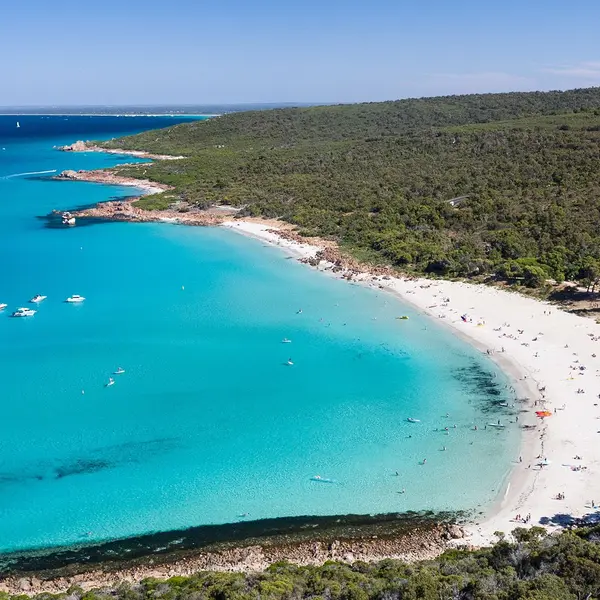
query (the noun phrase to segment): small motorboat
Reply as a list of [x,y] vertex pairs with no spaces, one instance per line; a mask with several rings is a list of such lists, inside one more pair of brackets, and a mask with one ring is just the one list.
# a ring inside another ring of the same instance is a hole
[[72,214],[68,212],[64,212],[63,214],[62,212],[62,224],[65,225],[72,226],[76,224],[76,219]]
[[35,315],[37,311],[32,309],[20,307],[16,311],[12,313],[12,317],[30,317]]
[[510,405],[506,402],[501,402],[497,405],[503,407],[507,407]]
[[113,385],[114,385],[115,382],[113,378],[109,378],[108,384],[107,382],[105,385],[105,387],[109,387]]
[[398,320],[409,320],[409,317],[405,315],[403,315],[395,318]]
[[286,363],[287,366],[293,366],[294,364],[292,360],[290,359],[288,359]]
[[323,483],[331,483],[329,484],[335,483],[335,480],[329,478],[321,477],[320,475],[316,475],[310,478],[311,482],[312,481]]
[[124,368],[118,367],[114,374],[119,375],[125,373],[125,370],[123,369]]
[[31,298],[30,303],[40,303],[46,299],[47,297],[48,296],[38,294]]
[[500,423],[487,423],[488,426],[502,429],[505,428],[505,425]]
[[282,343],[291,343],[291,340],[287,338],[283,338]]
[[4,303],[0,303],[0,311],[1,311],[7,308],[8,304]]
[[85,297],[75,294],[66,299],[67,304],[68,303],[80,303],[84,301]]
[[413,423],[420,423],[420,421],[421,420],[417,419],[411,417],[408,417],[407,420],[408,422]]

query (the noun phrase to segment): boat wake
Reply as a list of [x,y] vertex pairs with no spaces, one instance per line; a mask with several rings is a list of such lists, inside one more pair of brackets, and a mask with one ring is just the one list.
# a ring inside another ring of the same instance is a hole
[[18,177],[22,177],[32,175],[37,175],[55,173],[58,171],[55,169],[53,170],[49,170],[33,172],[29,172],[13,174],[0,177],[0,180],[6,180]]

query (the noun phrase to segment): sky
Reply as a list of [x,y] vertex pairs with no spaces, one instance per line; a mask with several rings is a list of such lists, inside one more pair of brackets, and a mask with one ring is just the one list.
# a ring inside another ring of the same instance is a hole
[[0,24],[0,106],[35,105],[217,104],[271,102],[354,102],[464,93],[564,89],[600,85],[600,0],[352,0],[174,0],[3,0]]

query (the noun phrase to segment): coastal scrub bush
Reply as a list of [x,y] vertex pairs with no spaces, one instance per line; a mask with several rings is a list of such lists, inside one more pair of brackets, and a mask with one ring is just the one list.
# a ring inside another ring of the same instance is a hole
[[279,218],[298,226],[304,233],[335,239],[354,255],[406,271],[451,277],[473,277],[488,274],[528,287],[541,287],[546,279],[582,281],[594,291],[600,282],[600,202],[600,107],[600,87],[562,92],[512,93],[425,98],[392,102],[241,112],[106,142],[109,147],[187,156],[184,160],[160,161],[150,165],[115,167],[119,174],[156,181],[174,187],[171,192],[144,197],[135,204],[144,210],[164,210],[177,198],[198,209],[221,203],[242,209],[239,215]]
[[[478,550],[450,549],[436,559],[407,564],[397,560],[388,559],[375,563],[358,562],[351,564],[330,561],[320,566],[298,566],[283,562],[276,563],[261,573],[200,572],[190,577],[173,577],[167,580],[147,579],[137,585],[125,583],[113,588],[88,591],[83,597],[89,600],[167,599],[172,600],[376,600],[550,600],[591,600],[600,597],[600,525],[552,535],[537,527],[516,529],[510,538],[506,535],[491,547]],[[3,595],[0,600],[28,600],[24,595]],[[41,594],[35,600],[49,600],[64,597]]]

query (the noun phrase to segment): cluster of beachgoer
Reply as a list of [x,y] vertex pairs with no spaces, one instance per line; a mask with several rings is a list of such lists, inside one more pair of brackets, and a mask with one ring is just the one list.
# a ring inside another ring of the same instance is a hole
[[520,515],[522,514],[517,514],[514,519],[514,521],[521,522],[525,524],[529,523],[531,519],[531,513],[528,514],[524,516]]
[[[540,340],[544,340],[544,331],[531,331],[531,327],[518,328],[516,323],[503,322],[501,326],[496,326],[493,330],[500,340],[505,340],[509,352],[513,343],[512,349],[523,348],[517,352],[525,353],[525,349],[531,349],[527,353],[529,359],[536,358],[536,361],[541,361],[541,357],[548,354],[548,347],[544,346],[532,347],[535,343],[540,344]],[[537,381],[538,397],[534,399],[539,418],[534,425],[527,423],[520,424],[523,429],[535,429],[543,450],[545,430],[543,426],[547,416],[558,415],[560,411],[566,411],[566,403],[573,404],[573,394],[583,395],[590,392],[587,385],[575,385],[564,390],[562,395],[566,401],[570,395],[571,403],[567,401],[560,406],[548,406],[548,400],[546,396],[546,386],[543,382]],[[481,326],[485,325],[484,317],[475,315],[475,307],[448,306],[450,299],[441,293],[435,294],[437,303],[427,308],[444,307],[439,312],[439,318],[446,318],[462,324],[466,327]],[[580,378],[589,374],[591,370],[595,371],[596,377],[600,377],[600,369],[592,369],[590,364],[586,365],[584,359],[573,353],[572,359],[567,358],[563,361],[563,365],[570,365],[566,380],[574,382],[578,378],[582,384],[584,382]],[[523,468],[546,470],[552,463],[541,454],[537,460],[527,461],[527,457],[519,457],[518,462],[523,464]],[[563,465],[573,471],[584,471],[588,468],[580,464]],[[488,357],[501,351],[491,346],[485,351]],[[585,332],[592,341],[600,342],[600,335]],[[520,379],[536,380],[537,369],[533,369],[530,375]],[[524,517],[519,514],[517,520],[527,524],[531,518],[531,514]],[[557,347],[569,349],[569,343],[564,339]],[[553,310],[543,310],[544,316],[555,315]],[[593,359],[597,359],[600,353],[593,352],[589,355]],[[498,425],[494,423],[486,425],[485,429],[492,429]],[[449,435],[447,427],[438,429]],[[600,406],[600,394],[598,394],[598,402],[593,406]],[[546,337],[551,337],[555,334],[548,331]],[[531,314],[531,319],[536,319],[538,314]],[[477,431],[477,425],[472,425],[471,429]],[[575,345],[575,336],[570,346]],[[593,395],[594,399],[598,390],[595,390]],[[511,407],[509,403],[500,405]],[[577,331],[572,331],[574,337]],[[501,352],[506,352],[503,346]],[[575,458],[581,461],[581,456]],[[593,502],[592,508],[597,508]],[[518,421],[518,416],[513,420]],[[565,499],[563,494],[560,499]],[[515,403],[521,400],[515,399]],[[425,460],[420,464],[425,464]]]

